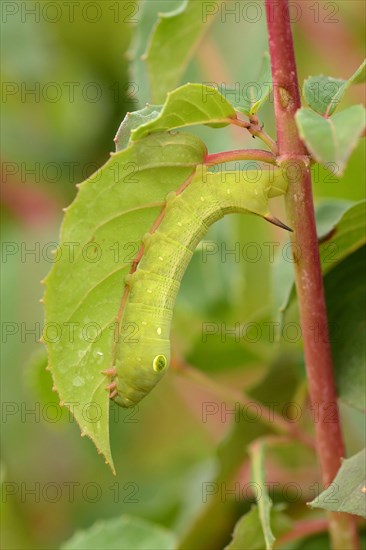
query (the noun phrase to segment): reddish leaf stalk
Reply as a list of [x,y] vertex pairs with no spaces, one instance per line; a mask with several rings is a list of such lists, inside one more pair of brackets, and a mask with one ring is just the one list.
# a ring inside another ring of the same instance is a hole
[[214,165],[228,162],[244,160],[249,160],[268,163],[275,165],[277,164],[276,157],[271,153],[267,151],[252,149],[243,149],[237,150],[228,151],[217,153],[207,155],[203,162],[207,165]]
[[[322,474],[323,483],[326,487],[334,480],[345,453],[338,412],[330,343],[322,277],[317,240],[309,163],[305,161],[307,152],[298,135],[294,115],[301,106],[289,13],[288,0],[266,0],[266,10],[274,90],[274,103],[280,164],[285,168],[291,166],[291,173],[297,172],[298,176],[291,179],[286,197],[286,207],[289,225],[295,230],[291,236],[294,261],[296,285],[302,330],[306,365],[311,403],[317,414],[315,424],[316,443]],[[329,516],[329,530],[334,550],[358,549],[359,545],[355,519],[350,515],[331,512]]]

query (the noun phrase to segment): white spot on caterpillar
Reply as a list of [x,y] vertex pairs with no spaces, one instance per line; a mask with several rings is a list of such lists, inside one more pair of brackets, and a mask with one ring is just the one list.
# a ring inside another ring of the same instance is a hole
[[99,351],[95,352],[98,354],[96,355],[103,356],[103,352]]
[[151,289],[147,289],[147,293],[150,293],[151,295],[152,291]]
[[159,335],[161,335],[162,331],[163,330],[159,327],[158,326],[157,333]]
[[162,261],[165,259],[161,256],[159,256],[159,260]]
[[231,191],[228,187],[227,192],[227,194],[231,194]]
[[147,322],[146,321],[142,321],[142,325],[146,326],[147,324]]
[[202,202],[204,202],[204,198],[202,195],[200,198]]
[[84,379],[79,376],[78,376],[73,379],[73,386],[78,387],[83,386],[85,382],[84,383]]
[[178,222],[178,226],[181,227],[182,227],[182,223],[180,222]]

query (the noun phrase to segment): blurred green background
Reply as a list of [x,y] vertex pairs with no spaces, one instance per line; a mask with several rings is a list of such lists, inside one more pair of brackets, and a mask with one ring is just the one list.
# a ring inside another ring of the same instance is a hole
[[[60,409],[36,342],[41,332],[43,313],[39,300],[44,292],[40,282],[51,267],[51,250],[57,241],[63,207],[69,204],[76,192],[75,186],[107,160],[115,133],[126,112],[139,108],[138,97],[146,96],[148,90],[140,90],[128,70],[128,49],[141,6],[132,2],[107,0],[100,2],[76,2],[72,13],[64,2],[2,2],[2,106],[1,119],[2,193],[2,448],[1,477],[6,484],[2,496],[2,549],[57,548],[78,529],[90,526],[96,519],[116,516],[124,512],[150,519],[184,534],[202,503],[202,481],[211,479],[217,467],[217,445],[231,431],[232,415],[223,422],[219,414],[202,423],[202,402],[223,400],[215,392],[171,372],[134,415],[112,406],[112,449],[118,475],[114,478],[89,441],[80,439],[79,429],[67,413]],[[235,217],[226,219],[212,228],[206,240],[216,242],[220,250],[255,242],[260,247],[259,261],[237,261],[231,254],[224,263],[216,253],[205,260],[198,251],[185,275],[174,318],[173,348],[189,362],[221,385],[246,388],[260,381],[276,358],[284,372],[293,372],[292,395],[299,394],[304,376],[300,344],[270,343],[265,331],[259,343],[238,342],[228,336],[223,343],[219,334],[202,341],[202,323],[226,323],[226,327],[253,321],[260,323],[274,319],[274,297],[267,242],[283,243],[284,234],[258,220]],[[315,2],[318,12],[302,3],[302,13],[294,28],[300,82],[312,73],[348,78],[364,58],[363,29],[364,3],[350,0],[330,3],[336,8],[333,16],[324,2]],[[264,16],[254,23],[218,17],[201,44],[183,80],[223,83],[248,82],[256,78],[263,52],[268,49]],[[361,143],[352,156],[344,178],[336,180],[322,169],[317,170],[313,191],[317,199],[333,198],[355,201],[364,198],[364,148]],[[255,146],[250,137],[228,128],[216,131],[201,128],[196,131],[207,142],[210,152],[237,147]],[[348,449],[351,454],[362,447],[362,416],[343,406]],[[296,449],[290,454],[293,467],[300,460],[304,493],[311,493],[311,485],[318,480],[316,465],[310,458],[296,457]],[[271,102],[261,114],[268,133],[275,134]],[[362,91],[356,86],[348,92],[344,105],[362,101]],[[284,216],[280,202],[274,207],[279,217]],[[284,462],[281,458],[276,467],[283,472]],[[229,517],[239,516],[239,506]],[[289,319],[297,319],[294,307]]]

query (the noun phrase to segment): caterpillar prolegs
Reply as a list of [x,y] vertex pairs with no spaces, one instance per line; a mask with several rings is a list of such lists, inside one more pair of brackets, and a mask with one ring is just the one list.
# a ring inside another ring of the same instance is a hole
[[146,235],[143,240],[144,250],[136,270],[126,278],[125,283],[128,288],[128,296],[124,308],[121,328],[128,326],[137,326],[136,338],[120,339],[116,347],[114,367],[106,372],[114,379],[109,386],[110,396],[122,407],[133,407],[156,385],[168,368],[170,361],[170,330],[174,304],[185,271],[198,244],[206,234],[210,225],[229,213],[252,213],[263,217],[289,230],[268,213],[268,197],[284,194],[288,184],[281,170],[260,171],[235,172],[210,173],[206,168],[200,167],[191,181],[182,192],[173,192],[168,195],[161,220],[155,231]]

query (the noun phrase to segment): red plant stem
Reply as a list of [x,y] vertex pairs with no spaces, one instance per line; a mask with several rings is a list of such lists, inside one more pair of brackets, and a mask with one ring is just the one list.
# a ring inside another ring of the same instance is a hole
[[276,158],[273,154],[267,151],[251,149],[244,149],[240,150],[236,150],[228,151],[207,155],[204,160],[204,164],[209,165],[214,165],[228,162],[244,160],[250,160],[268,163],[275,165],[277,164]]
[[[312,194],[310,169],[304,162],[307,152],[299,137],[294,116],[296,112],[301,106],[289,13],[288,0],[266,0],[266,10],[274,90],[274,102],[279,153],[278,161],[285,168],[289,163],[300,172],[299,176],[290,181],[286,199],[288,222],[295,232],[291,235],[295,272],[296,285],[302,330],[306,365],[311,402],[318,415],[315,424],[316,441],[324,486],[328,485],[334,480],[345,453],[337,405],[337,398],[333,372],[331,349],[329,341],[327,316],[318,247]],[[353,516],[331,512],[329,516],[329,529],[334,550],[359,549],[356,526]],[[333,416],[329,422],[329,411]]]

